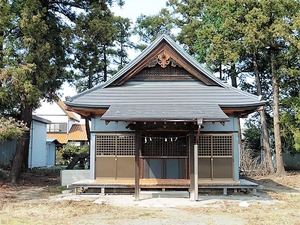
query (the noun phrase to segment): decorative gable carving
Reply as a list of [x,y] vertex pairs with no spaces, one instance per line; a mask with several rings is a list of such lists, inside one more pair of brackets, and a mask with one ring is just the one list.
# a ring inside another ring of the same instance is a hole
[[132,67],[122,76],[117,79],[110,85],[115,86],[121,85],[130,80],[133,81],[180,81],[197,80],[207,85],[216,85],[216,83],[209,78],[196,68],[178,52],[168,43],[163,39],[159,44],[140,60],[136,65]]
[[166,53],[164,49],[162,53],[161,53],[157,56],[158,60],[158,64],[161,65],[162,68],[165,68],[170,62],[170,55]]
[[190,73],[183,68],[179,66],[172,66],[172,63],[170,63],[164,68],[158,63],[155,64],[144,68],[129,80],[132,81],[188,81],[197,80]]
[[163,49],[161,52],[152,58],[147,66],[149,67],[153,67],[158,64],[163,68],[166,68],[169,64],[173,67],[179,66],[180,67],[181,67],[176,60],[172,58],[170,52],[166,51],[168,50]]

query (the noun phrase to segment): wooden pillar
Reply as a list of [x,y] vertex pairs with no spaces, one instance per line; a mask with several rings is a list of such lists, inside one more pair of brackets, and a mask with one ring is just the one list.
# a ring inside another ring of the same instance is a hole
[[194,191],[195,189],[194,195],[194,199],[192,200],[197,201],[198,201],[198,190],[199,192],[198,185],[198,144],[195,144],[194,147]]
[[140,148],[141,144],[140,139],[141,141],[140,133],[138,129],[136,129],[135,136],[135,196],[135,200],[140,200],[140,185],[139,181],[140,177]]
[[194,144],[194,148],[193,152],[194,156],[194,196],[193,200],[196,201],[198,201],[198,190],[199,192],[198,185],[198,172],[199,174],[198,167],[198,142],[200,137],[200,133],[201,127],[203,123],[203,119],[197,119],[198,131],[196,136],[196,140]]
[[190,131],[189,136],[189,169],[190,187],[190,198],[192,199],[194,195],[195,191],[194,186],[195,188],[194,180],[195,182],[194,175],[194,147],[193,149],[194,143],[194,132],[192,131]]

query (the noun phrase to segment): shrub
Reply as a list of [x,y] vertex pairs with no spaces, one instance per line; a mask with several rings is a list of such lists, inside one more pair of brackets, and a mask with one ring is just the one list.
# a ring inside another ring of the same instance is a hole
[[24,132],[29,130],[27,126],[21,121],[19,121],[11,117],[7,118],[0,115],[0,141],[3,142],[10,140],[11,140],[21,137]]
[[88,150],[88,146],[79,146],[69,145],[65,145],[59,150],[58,154],[58,158],[60,158],[61,158],[61,161],[58,159],[58,163],[61,164],[65,165],[69,164],[72,159],[72,158],[76,156],[84,153],[88,153],[89,149]]

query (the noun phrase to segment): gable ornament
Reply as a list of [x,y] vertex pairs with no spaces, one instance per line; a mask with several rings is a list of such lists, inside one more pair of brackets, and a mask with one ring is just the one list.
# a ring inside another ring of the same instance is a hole
[[161,52],[156,56],[151,59],[147,66],[149,67],[153,67],[158,64],[163,68],[166,68],[171,62],[171,66],[174,67],[178,66],[181,67],[170,55],[168,51],[164,50]]
[[159,61],[157,61],[159,65],[163,68],[167,68],[166,67],[170,62],[170,56],[165,50],[163,51],[157,56],[158,60]]

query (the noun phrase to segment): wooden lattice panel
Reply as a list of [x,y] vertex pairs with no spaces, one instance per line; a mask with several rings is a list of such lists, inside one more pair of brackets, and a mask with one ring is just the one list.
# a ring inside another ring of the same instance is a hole
[[146,138],[142,144],[142,156],[187,156],[186,143],[186,138],[161,137],[153,137],[150,139],[151,138]]
[[230,135],[226,136],[212,136],[212,144],[213,156],[232,156],[232,151],[233,147],[232,140],[232,136]]
[[233,137],[231,134],[225,135],[211,134],[207,134],[203,135],[200,135],[198,143],[198,153],[199,157],[204,156],[232,156],[233,152]]
[[122,136],[117,136],[117,155],[135,155],[135,136],[133,135],[123,135],[125,136],[120,135]]
[[96,154],[97,156],[106,155],[134,155],[135,149],[135,140],[134,135],[130,134],[122,135],[114,135],[107,134],[103,135],[96,135]]
[[205,136],[201,135],[199,138],[198,147],[198,156],[211,156],[211,136]]
[[97,135],[96,138],[96,155],[115,155],[116,150],[115,149],[115,136],[109,135]]

